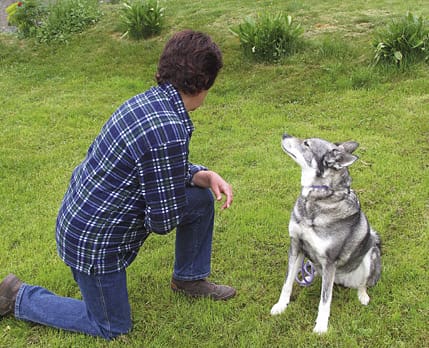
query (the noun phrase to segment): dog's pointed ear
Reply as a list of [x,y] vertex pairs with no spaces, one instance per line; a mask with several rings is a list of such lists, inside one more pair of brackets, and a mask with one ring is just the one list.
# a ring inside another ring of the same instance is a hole
[[336,162],[342,167],[347,167],[353,164],[359,157],[350,153],[346,152],[344,153],[342,153],[341,158]]
[[352,153],[358,148],[359,145],[360,144],[354,141],[348,141],[346,142],[338,143],[334,144],[337,145],[339,148],[344,150],[345,152]]
[[356,156],[346,151],[343,147],[339,146],[338,149],[334,149],[327,154],[325,155],[324,160],[327,166],[338,170],[349,166],[355,162],[358,158],[358,156]]

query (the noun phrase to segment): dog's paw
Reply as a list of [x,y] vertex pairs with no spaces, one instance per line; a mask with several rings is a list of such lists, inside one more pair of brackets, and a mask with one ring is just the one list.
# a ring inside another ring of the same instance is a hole
[[278,302],[272,307],[270,312],[272,316],[273,315],[277,315],[282,313],[287,308],[287,304],[285,304]]
[[370,298],[368,294],[367,293],[365,288],[363,288],[358,289],[358,297],[360,302],[364,305],[368,305]]
[[326,323],[316,323],[316,325],[313,330],[313,332],[319,334],[319,335],[322,334],[326,333],[328,330],[328,324]]

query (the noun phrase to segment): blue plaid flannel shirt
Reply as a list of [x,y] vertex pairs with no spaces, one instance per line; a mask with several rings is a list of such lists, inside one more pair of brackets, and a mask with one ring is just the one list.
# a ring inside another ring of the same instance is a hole
[[180,221],[181,212],[186,204],[185,186],[191,183],[193,174],[207,168],[188,163],[188,147],[193,130],[193,126],[179,94],[171,84],[164,84],[151,89],[130,99],[120,106],[106,123],[90,147],[85,159],[74,170],[57,218],[56,235],[58,253],[65,263],[76,270],[89,274],[102,274],[121,270],[128,266],[136,257],[139,249],[150,232],[165,234],[174,229]]

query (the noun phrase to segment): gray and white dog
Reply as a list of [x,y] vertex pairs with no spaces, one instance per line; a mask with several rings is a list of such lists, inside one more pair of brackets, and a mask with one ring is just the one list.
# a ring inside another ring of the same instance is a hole
[[284,134],[282,141],[282,149],[302,167],[301,184],[303,189],[292,211],[289,226],[290,243],[287,276],[278,301],[271,309],[271,315],[281,314],[289,303],[294,281],[305,257],[312,261],[318,275],[322,277],[321,295],[314,332],[321,334],[327,332],[333,286],[334,283],[357,289],[359,301],[366,306],[370,299],[367,293],[367,287],[375,285],[381,275],[381,254],[379,237],[369,224],[367,218],[361,210],[359,201],[354,191],[350,187],[352,181],[347,168],[359,158],[353,154],[359,144],[352,141],[334,144],[322,139],[314,138],[303,140]]

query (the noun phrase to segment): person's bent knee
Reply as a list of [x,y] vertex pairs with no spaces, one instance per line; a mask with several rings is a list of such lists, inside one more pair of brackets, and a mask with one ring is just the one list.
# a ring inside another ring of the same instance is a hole
[[188,203],[190,209],[195,208],[211,209],[214,205],[214,198],[212,193],[210,189],[206,188],[194,187],[189,187],[186,192]]

